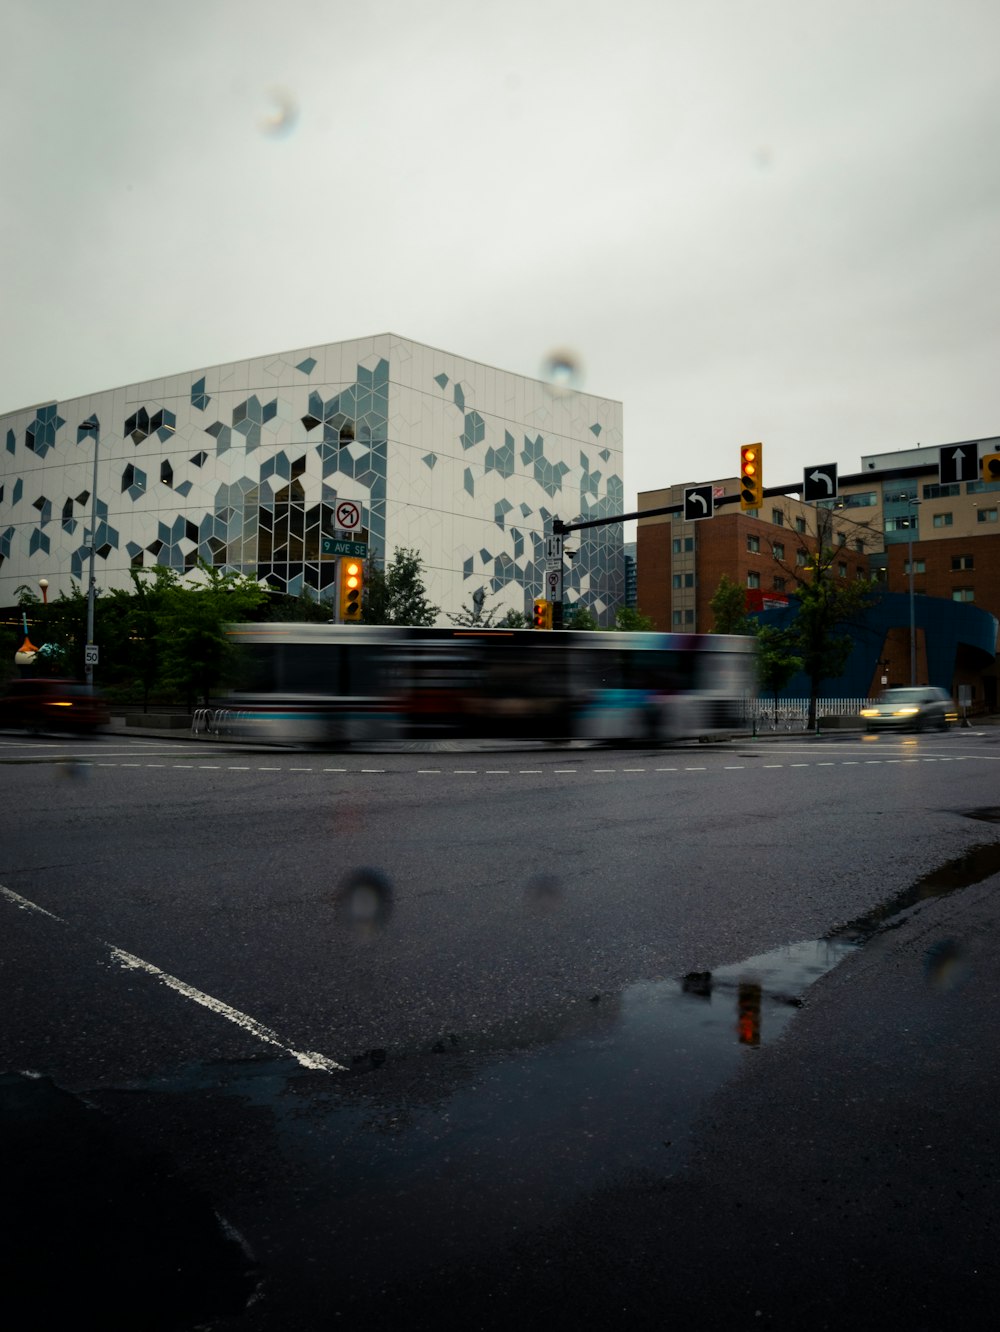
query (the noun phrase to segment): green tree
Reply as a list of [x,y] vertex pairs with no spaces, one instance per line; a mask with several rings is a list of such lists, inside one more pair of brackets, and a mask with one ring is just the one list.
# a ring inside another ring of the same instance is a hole
[[271,591],[261,607],[261,619],[270,622],[305,623],[309,622],[328,623],[333,620],[335,612],[332,603],[318,600],[315,595],[304,592],[294,596]]
[[757,654],[756,658],[757,676],[761,690],[772,698],[775,720],[777,720],[778,695],[803,665],[802,657],[795,655],[796,637],[793,629],[780,629],[772,625],[760,624],[757,628]]
[[746,589],[723,573],[716,590],[709,603],[713,618],[712,633],[724,634],[749,635],[754,633],[754,623],[747,611]]
[[616,610],[614,627],[617,631],[628,632],[652,632],[655,628],[653,620],[635,608],[627,607],[620,607]]
[[253,578],[234,572],[223,572],[203,562],[198,566],[204,582],[194,584],[178,582],[167,591],[159,624],[160,681],[184,696],[190,709],[198,701],[207,703],[214,689],[226,682],[236,659],[236,650],[226,632],[227,624],[248,619],[257,614],[268,595]]
[[434,624],[440,610],[428,601],[422,574],[423,562],[417,551],[403,547],[396,547],[392,561],[383,571],[369,562],[366,576],[367,592],[362,618],[364,623],[378,625],[429,626]]
[[795,619],[789,628],[791,650],[801,659],[801,668],[810,680],[810,692],[807,726],[815,727],[819,693],[824,681],[842,676],[853,645],[853,637],[847,630],[852,623],[858,624],[863,613],[878,595],[875,583],[869,580],[861,580],[850,583],[833,577],[831,570],[836,551],[824,547],[806,568],[809,578],[801,579],[793,598],[796,609]]
[[597,631],[600,627],[596,617],[590,609],[578,604],[568,616],[564,616],[564,628],[568,629],[588,631]]
[[515,609],[504,610],[500,605],[487,605],[487,593],[482,587],[473,593],[468,604],[461,607],[458,613],[454,614],[447,612],[447,618],[454,624],[461,627],[498,628],[525,628],[528,622],[524,613]]

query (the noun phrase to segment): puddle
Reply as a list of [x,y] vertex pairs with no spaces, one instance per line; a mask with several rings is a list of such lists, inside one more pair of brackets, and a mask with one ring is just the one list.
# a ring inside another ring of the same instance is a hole
[[[203,1114],[209,1097],[238,1151],[260,1151],[262,1140],[247,1127],[263,1113],[276,1219],[285,1175],[310,1181],[309,1234],[321,1249],[330,1279],[351,1282],[354,1289],[467,1260],[551,1224],[562,1208],[603,1187],[638,1179],[667,1179],[683,1167],[693,1124],[712,1094],[786,1029],[813,984],[878,932],[903,922],[911,908],[1000,872],[999,843],[974,848],[823,939],[796,943],[707,972],[633,985],[617,995],[595,995],[485,1037],[480,1033],[446,1033],[423,1048],[335,1052],[351,1071],[336,1075],[308,1073],[289,1059],[189,1068],[182,1075],[104,1095],[155,1098],[155,1110],[183,1136],[184,1115]],[[957,982],[963,961],[950,940],[926,959],[928,983],[942,989]]]

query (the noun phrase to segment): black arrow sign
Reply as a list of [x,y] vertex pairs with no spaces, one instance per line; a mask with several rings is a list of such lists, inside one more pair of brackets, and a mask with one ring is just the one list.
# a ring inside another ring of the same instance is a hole
[[833,463],[804,469],[803,499],[807,502],[836,498],[838,491],[837,464]]
[[696,487],[686,488],[684,492],[684,521],[692,521],[712,517],[714,513],[714,498],[712,484]]

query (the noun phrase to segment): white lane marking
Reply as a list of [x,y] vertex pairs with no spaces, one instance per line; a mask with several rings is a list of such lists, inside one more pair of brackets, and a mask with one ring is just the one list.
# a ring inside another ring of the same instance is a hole
[[386,770],[382,769],[361,769],[362,774],[384,774]]
[[553,770],[554,774],[573,775],[578,773],[580,769],[573,768],[575,769],[557,769]]
[[794,768],[800,768],[812,765],[809,763],[798,762],[790,765]]
[[346,1067],[317,1052],[297,1050],[284,1041],[273,1031],[241,1011],[169,974],[152,964],[110,944],[104,944],[109,948],[112,958],[128,969],[142,971],[154,977],[169,988],[231,1022],[263,1042],[277,1047],[292,1057],[305,1068],[317,1071],[346,1071]]
[[784,767],[784,764],[765,764],[763,768],[772,769],[779,769]]
[[541,775],[542,770],[519,770],[519,775]]
[[291,767],[288,771],[297,772],[311,772],[314,770],[310,767]]
[[835,762],[829,761],[824,761],[819,763],[815,766],[836,766]]
[[222,765],[201,764],[199,766],[200,770],[219,770]]
[[[257,771],[272,771],[279,772],[284,770],[281,767],[275,766],[268,766],[262,765],[258,767]],[[347,771],[345,769],[340,771]]]
[[249,771],[252,769],[248,766],[229,765],[228,770],[233,771]]
[[725,765],[724,770],[745,770],[746,765]]
[[154,769],[163,768],[167,765],[163,764],[148,764],[144,765],[147,769]]
[[643,773],[647,770],[644,768],[631,767],[627,767],[623,769],[624,772]]
[[[279,1037],[276,1033],[247,1014],[196,988],[150,963],[103,940],[98,940],[102,947],[108,950],[112,959],[131,970],[139,970],[154,977],[169,988],[231,1022],[263,1042],[277,1047],[307,1069],[326,1072],[347,1071],[345,1066],[317,1052],[297,1050]],[[0,884],[0,893],[20,909],[37,913],[64,925],[69,925],[66,920]]]
[[55,915],[39,905],[28,900],[7,887],[0,885],[0,893],[20,909],[36,912],[62,924],[67,923],[60,917]]
[[509,770],[485,770],[487,775],[510,775]]
[[479,770],[466,770],[459,769],[455,770],[452,770],[452,775],[476,775]]
[[[421,775],[440,775],[441,770],[437,769],[418,769],[417,772]],[[342,771],[344,770],[326,769],[324,771]]]
[[706,771],[706,768],[703,766],[697,767],[693,766],[685,767],[685,771]]
[[617,769],[607,768],[595,768],[591,771],[595,773],[610,774],[615,773]]
[[339,773],[343,774],[349,771],[345,768],[324,768],[323,771],[333,773]]

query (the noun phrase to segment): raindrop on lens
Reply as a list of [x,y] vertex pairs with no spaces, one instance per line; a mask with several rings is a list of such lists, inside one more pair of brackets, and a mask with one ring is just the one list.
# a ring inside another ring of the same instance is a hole
[[953,939],[944,939],[938,941],[926,951],[924,961],[924,972],[926,981],[931,988],[942,993],[951,991],[960,987],[968,979],[969,970],[963,951],[959,944]]
[[568,393],[580,388],[583,377],[582,365],[578,356],[570,350],[564,348],[551,351],[543,360],[542,375],[553,390]]
[[391,916],[393,907],[393,893],[390,881],[378,871],[373,869],[358,869],[343,880],[337,890],[335,901],[338,917],[350,931],[362,937],[372,936],[386,927]]

